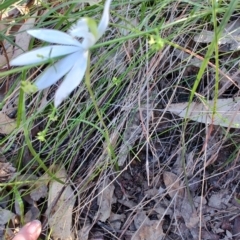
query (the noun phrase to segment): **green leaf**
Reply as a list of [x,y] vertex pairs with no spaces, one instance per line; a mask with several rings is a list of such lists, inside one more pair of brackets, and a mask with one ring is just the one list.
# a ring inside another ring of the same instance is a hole
[[12,5],[13,4],[19,1],[20,0],[6,0],[1,4],[0,5],[0,11],[5,9]]

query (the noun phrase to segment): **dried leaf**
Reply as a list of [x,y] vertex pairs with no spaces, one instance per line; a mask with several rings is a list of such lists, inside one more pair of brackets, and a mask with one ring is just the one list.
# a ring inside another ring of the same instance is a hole
[[24,217],[24,222],[29,222],[39,218],[40,214],[40,212],[37,206],[31,206],[31,207],[26,213]]
[[171,198],[173,198],[177,193],[181,195],[182,197],[184,194],[184,189],[180,186],[182,185],[180,179],[179,180],[178,176],[171,172],[165,171],[163,174],[163,180],[165,185],[167,189],[167,191]]
[[[56,198],[58,198],[59,197],[59,193],[61,192],[64,185],[58,182],[53,180],[50,184],[49,189],[48,206],[48,210],[52,209],[51,210],[51,215],[49,215],[49,220],[48,218],[49,225],[51,228],[52,237],[55,239],[60,239],[64,240],[71,239],[72,218],[72,214],[74,205],[76,198],[72,189],[68,184],[63,192],[60,197],[56,202]],[[55,176],[63,181],[67,180],[67,174],[64,168],[60,168],[55,174]]]
[[110,184],[109,186],[110,180],[107,178],[106,180],[102,182],[102,184],[99,189],[99,195],[97,201],[99,207],[99,211],[98,213],[99,215],[98,220],[105,222],[109,217],[111,213],[111,206],[114,200],[113,197],[114,190],[115,188],[113,184]]
[[181,213],[179,213],[181,217],[183,217],[185,224],[185,225],[190,231],[193,237],[193,239],[197,239],[199,231],[198,226],[199,221],[199,217],[197,214],[197,212],[194,207],[189,203],[189,199],[186,197],[183,199],[178,199],[176,212],[178,208],[180,212]]
[[[218,44],[225,44],[228,46],[225,48],[221,48],[222,51],[235,51],[240,49],[240,42],[239,38],[240,32],[240,19],[235,20],[227,24],[218,42]],[[213,41],[214,37],[214,32],[212,31],[203,30],[200,34],[195,36],[194,39],[194,41],[204,43],[209,43]]]
[[16,170],[12,165],[11,163],[5,162],[0,162],[0,182],[5,182],[10,179],[14,176]]
[[221,191],[217,193],[212,194],[210,198],[209,197],[208,206],[209,206],[215,209],[226,209],[228,205],[229,201],[229,195],[228,191],[224,189],[224,190]]
[[15,120],[9,118],[5,113],[1,111],[0,114],[0,133],[3,134],[8,134],[12,132],[16,127],[16,123]]
[[42,184],[41,183],[38,187],[31,191],[30,195],[31,197],[34,201],[38,201],[41,198],[43,198],[47,196],[48,190],[47,185]]
[[84,240],[88,240],[89,238],[89,233],[92,228],[92,224],[91,224],[88,222],[85,224],[84,225],[78,233],[78,239]]
[[159,240],[164,239],[165,235],[162,228],[163,222],[162,220],[162,222],[154,220],[151,221],[151,225],[143,225],[132,240],[134,239],[135,240]]
[[47,186],[50,180],[50,178],[48,174],[45,174],[43,175],[38,179],[34,185],[32,191],[31,189],[30,195],[32,199],[32,200],[37,201],[41,198],[46,197],[48,192],[48,188]]
[[239,98],[217,99],[215,110],[216,112],[213,117],[214,104],[214,100],[208,101],[203,101],[200,103],[192,102],[189,106],[189,110],[187,111],[188,106],[188,102],[174,104],[170,104],[168,110],[169,111],[181,117],[188,118],[195,121],[200,122],[207,124],[219,125],[221,126],[235,128],[240,128],[240,117],[239,113],[240,105],[240,96]]
[[111,213],[108,221],[109,221],[110,224],[112,228],[116,230],[120,230],[121,226],[122,226],[122,222],[126,219],[126,215],[124,214],[119,214]]
[[28,51],[29,44],[31,39],[31,35],[28,34],[26,30],[33,28],[36,19],[37,11],[32,17],[28,18],[28,19],[20,28],[17,35],[16,36],[15,41],[16,45],[14,49],[14,53],[12,57],[12,59],[16,58],[18,56],[23,53],[23,52]]
[[151,220],[147,217],[145,212],[143,211],[135,215],[134,222],[135,225],[137,229],[138,228],[137,232],[132,236],[131,240],[160,240],[164,238],[166,236],[164,235],[162,227],[163,221],[153,220]]
[[7,223],[16,216],[15,215],[15,214],[8,210],[4,209],[3,210],[0,206],[0,225],[3,225]]

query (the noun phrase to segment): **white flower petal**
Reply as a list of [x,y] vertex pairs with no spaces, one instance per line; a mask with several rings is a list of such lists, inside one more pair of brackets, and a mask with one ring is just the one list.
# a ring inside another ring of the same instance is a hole
[[80,58],[82,53],[80,52],[75,52],[65,57],[54,64],[50,67],[45,70],[37,79],[35,83],[36,87],[37,85],[38,90],[41,90],[46,88],[49,87],[54,84],[62,77],[68,72],[70,71],[70,70],[74,65],[76,61]]
[[77,23],[73,24],[69,30],[68,31],[69,34],[74,37],[81,38],[83,39],[81,43],[81,46],[85,49],[87,49],[94,45],[96,41],[96,39],[93,34],[92,32],[91,34],[89,27],[87,23],[87,18],[82,18],[78,20]]
[[82,43],[82,47],[87,50],[88,49],[93,46],[96,42],[97,40],[92,33],[88,33],[88,35],[87,33],[83,39]]
[[54,103],[55,107],[58,107],[65,98],[67,98],[70,93],[79,85],[83,78],[87,67],[87,61],[88,51],[84,51],[86,52],[83,52],[81,57],[77,60],[73,67],[66,76],[64,80],[61,84],[57,91],[56,91]]
[[61,56],[67,55],[74,52],[81,50],[79,47],[73,46],[63,46],[56,45],[52,46],[48,46],[36,49],[23,54],[10,61],[10,65],[13,66],[22,66],[31,64],[40,63],[49,59]]
[[106,0],[103,13],[102,17],[98,26],[98,40],[103,35],[106,30],[108,26],[109,20],[109,13],[110,5],[112,0]]
[[30,30],[26,31],[32,36],[41,40],[52,43],[67,45],[80,46],[81,48],[81,43],[68,34],[57,30],[45,29],[32,29],[34,30]]
[[89,32],[89,28],[87,22],[87,18],[80,18],[76,23],[72,25],[68,31],[69,34],[74,37],[84,37],[85,35],[85,33]]

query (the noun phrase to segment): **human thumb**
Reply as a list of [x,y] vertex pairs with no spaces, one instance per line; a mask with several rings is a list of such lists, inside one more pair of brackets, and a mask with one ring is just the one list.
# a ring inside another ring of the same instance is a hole
[[37,220],[35,220],[26,224],[13,239],[14,240],[37,240],[41,232],[41,222]]

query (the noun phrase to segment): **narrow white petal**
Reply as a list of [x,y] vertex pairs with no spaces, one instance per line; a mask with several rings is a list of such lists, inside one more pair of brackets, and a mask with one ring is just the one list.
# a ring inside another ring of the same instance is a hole
[[106,0],[103,13],[102,17],[98,26],[98,39],[103,35],[106,30],[108,26],[109,20],[109,13],[110,5],[112,0]]
[[69,30],[68,31],[69,34],[74,37],[81,38],[83,39],[81,43],[81,46],[86,50],[95,44],[96,40],[96,39],[93,34],[94,33],[91,33],[88,25],[87,20],[86,18],[82,18],[78,20],[77,23],[73,24]]
[[77,60],[73,67],[66,76],[64,80],[61,84],[57,91],[56,91],[54,103],[55,107],[58,107],[64,99],[68,97],[71,92],[79,85],[83,78],[87,67],[87,61],[88,51],[84,51],[86,52],[83,52],[81,57]]
[[84,37],[85,35],[85,33],[89,32],[89,28],[87,22],[87,18],[81,18],[74,24],[72,24],[72,25],[68,31],[69,34],[74,37]]
[[96,42],[97,40],[92,33],[88,33],[88,35],[87,33],[83,39],[82,43],[82,47],[87,50],[88,49],[93,46]]
[[36,29],[31,30],[28,30],[27,33],[34,37],[47,42],[53,43],[66,45],[81,46],[81,43],[68,34],[57,30],[45,29]]
[[22,66],[31,64],[40,63],[47,60],[57,57],[67,55],[71,53],[76,52],[80,50],[80,48],[75,46],[63,46],[55,45],[53,46],[48,46],[36,49],[23,54],[10,61],[10,65],[13,66]]
[[68,72],[69,72],[71,68],[72,68],[79,57],[81,57],[82,52],[75,52],[65,57],[54,64],[50,67],[45,70],[37,79],[35,83],[36,87],[37,85],[38,90],[41,90],[46,88],[49,87],[55,83]]

